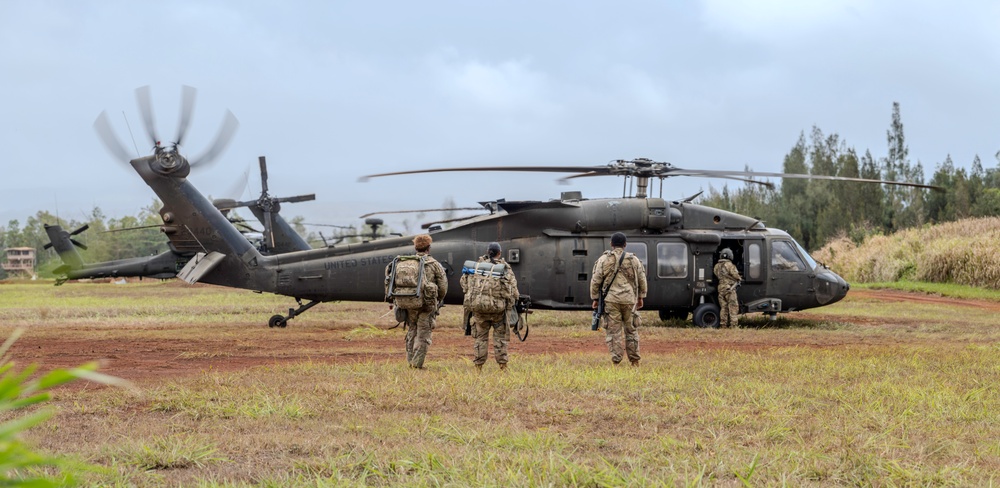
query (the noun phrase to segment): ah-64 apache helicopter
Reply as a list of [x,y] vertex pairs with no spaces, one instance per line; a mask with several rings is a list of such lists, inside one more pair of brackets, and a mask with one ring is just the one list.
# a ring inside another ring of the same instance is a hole
[[[693,316],[695,325],[710,327],[718,325],[718,308],[712,269],[721,248],[730,248],[745,280],[738,292],[742,312],[762,312],[768,315],[829,305],[843,298],[850,287],[842,277],[814,261],[785,231],[767,228],[754,218],[691,203],[694,197],[675,202],[646,196],[650,179],[677,176],[720,177],[765,184],[751,178],[766,177],[836,180],[930,188],[936,187],[913,183],[829,176],[738,171],[688,170],[646,159],[616,161],[604,166],[548,167],[484,167],[407,171],[366,177],[446,171],[532,171],[577,173],[566,178],[614,175],[635,179],[636,194],[613,198],[584,199],[578,192],[565,192],[560,199],[548,201],[489,201],[482,204],[490,212],[446,229],[432,227],[432,253],[446,269],[450,287],[443,303],[460,304],[463,297],[458,283],[461,264],[483,254],[489,242],[500,242],[517,276],[521,294],[529,297],[533,307],[558,310],[590,310],[590,273],[597,258],[610,246],[610,234],[619,231],[626,233],[631,251],[636,253],[648,269],[649,284],[645,307],[657,310],[661,318]],[[384,301],[384,268],[396,255],[412,253],[411,237],[390,237],[366,242],[266,255],[253,246],[210,200],[206,198],[187,180],[192,164],[174,148],[164,148],[156,144],[154,154],[128,162],[164,204],[160,213],[172,250],[193,256],[177,276],[185,280],[280,294],[294,298],[299,306],[267,321],[270,327],[285,327],[288,321],[324,301]]]
[[[87,224],[69,233],[58,225],[46,225],[45,229],[50,241],[43,248],[54,248],[64,263],[53,271],[63,277],[56,281],[58,285],[68,279],[78,279],[132,277],[166,279],[175,277],[196,253],[183,250],[169,243],[170,249],[154,256],[130,258],[96,263],[85,263],[76,248],[88,249],[73,237],[89,229]],[[281,203],[315,200],[314,194],[280,198],[269,195],[265,157],[259,157],[262,190],[260,196],[253,200],[216,199],[212,203],[225,215],[232,209],[247,207],[263,226],[263,230],[255,246],[264,254],[273,254],[311,249],[308,243],[279,214]],[[174,154],[183,139],[190,121],[196,92],[192,87],[184,86],[182,93],[181,120],[177,138],[170,149],[162,145],[155,132],[149,87],[136,89],[137,100],[155,153],[167,158]],[[230,112],[209,150],[190,164],[204,166],[216,159],[228,144],[239,123]],[[107,114],[103,111],[95,122],[95,128],[108,149],[122,161],[127,161],[131,158],[113,133]],[[230,221],[255,234],[257,230],[240,221]]]

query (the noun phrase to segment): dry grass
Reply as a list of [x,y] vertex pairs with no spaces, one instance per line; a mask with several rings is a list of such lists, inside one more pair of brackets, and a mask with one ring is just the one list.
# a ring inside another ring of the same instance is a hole
[[878,235],[870,236],[859,246],[845,236],[835,240],[813,254],[816,259],[825,263],[850,281],[865,282],[887,282],[906,280],[961,284],[1000,290],[1000,216],[966,220],[902,231],[889,236]]
[[[540,312],[532,316],[532,351],[514,344],[510,371],[501,374],[492,363],[480,375],[470,366],[468,342],[461,337],[456,309],[445,312],[425,371],[409,370],[400,358],[402,330],[384,331],[383,305],[347,303],[318,306],[313,317],[284,330],[267,330],[255,315],[267,316],[270,297],[245,293],[228,302],[214,299],[232,291],[214,287],[184,288],[184,296],[161,298],[161,288],[129,288],[104,296],[104,289],[72,288],[89,307],[115,310],[102,325],[50,303],[51,315],[67,318],[29,325],[29,333],[53,340],[116,342],[127,348],[148,338],[179,345],[172,366],[207,358],[225,362],[257,357],[278,341],[293,360],[222,372],[214,369],[134,380],[141,392],[87,386],[56,391],[58,414],[28,437],[44,451],[71,455],[107,469],[83,475],[89,486],[615,486],[934,485],[979,486],[995,484],[1000,470],[1000,349],[993,310],[960,303],[885,303],[854,295],[835,305],[773,323],[746,319],[749,329],[707,330],[684,327],[648,327],[643,330],[644,358],[642,368],[611,367],[584,313]],[[390,359],[317,361],[319,339],[324,346],[377,359],[381,349],[392,347]],[[42,305],[46,301],[25,297],[0,302],[8,310]],[[163,308],[155,312],[119,303],[144,303],[153,295]],[[545,353],[545,345],[578,348],[576,352]],[[229,306],[251,310],[247,317],[224,312]],[[0,285],[0,299],[11,297]]]

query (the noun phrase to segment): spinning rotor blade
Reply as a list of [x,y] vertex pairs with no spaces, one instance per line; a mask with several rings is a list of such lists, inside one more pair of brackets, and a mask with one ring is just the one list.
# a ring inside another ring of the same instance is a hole
[[88,246],[74,239],[70,238],[70,242],[77,247],[82,248],[80,249],[87,250]]
[[145,127],[153,145],[158,146],[160,141],[156,134],[150,91],[150,87],[147,85],[136,89],[136,97],[143,119]]
[[213,160],[219,156],[231,140],[239,125],[238,121],[231,111],[227,110],[227,114],[219,131],[211,147],[202,155],[190,162],[191,167],[210,164]]
[[122,162],[129,162],[132,158],[128,151],[123,146],[115,135],[107,115],[106,111],[102,111],[94,123],[94,128],[107,149],[111,152],[113,156]]
[[70,236],[77,235],[89,229],[89,224],[84,224],[84,225],[78,228],[69,234]]
[[193,111],[196,94],[196,89],[186,85],[182,87],[181,113],[179,126],[176,138],[175,145],[181,145],[189,125]]

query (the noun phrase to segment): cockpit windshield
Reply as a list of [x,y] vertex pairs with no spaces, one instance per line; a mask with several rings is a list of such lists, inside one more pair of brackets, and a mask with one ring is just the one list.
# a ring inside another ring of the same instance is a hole
[[806,250],[803,249],[799,243],[793,240],[793,241],[799,252],[805,259],[808,265],[810,270],[817,268],[817,263],[809,254]]

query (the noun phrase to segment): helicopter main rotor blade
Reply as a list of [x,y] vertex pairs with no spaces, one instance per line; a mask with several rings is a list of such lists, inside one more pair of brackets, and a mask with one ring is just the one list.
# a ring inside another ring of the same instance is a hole
[[191,167],[200,166],[206,166],[217,158],[230,142],[239,125],[238,121],[235,116],[231,111],[227,110],[227,113],[222,125],[212,145],[206,152],[189,163]]
[[290,197],[276,198],[275,197],[274,202],[291,203],[316,200],[314,199],[316,198],[315,194],[305,194],[307,195],[302,195]]
[[135,92],[137,100],[144,123],[145,127],[153,145],[158,145],[160,141],[156,133],[149,85],[137,88]]
[[102,111],[94,123],[94,128],[101,140],[112,155],[120,161],[126,163],[132,159],[132,157],[115,135],[107,115],[106,111]]
[[462,207],[460,208],[449,208],[427,209],[410,210],[390,211],[371,212],[360,216],[359,218],[366,218],[375,215],[386,214],[409,213],[422,213],[443,211],[472,210],[482,210],[482,207]]
[[567,184],[570,180],[578,178],[598,176],[626,176],[656,178],[663,179],[674,176],[703,176],[730,179],[747,183],[757,184],[772,189],[774,188],[774,184],[769,182],[750,179],[737,176],[711,175],[705,174],[707,172],[682,170],[678,168],[668,166],[661,170],[651,168],[642,170],[630,171],[624,171],[618,168],[613,169],[609,166],[608,171],[602,172],[593,171],[564,177],[557,180],[560,184]]
[[259,163],[261,175],[262,195],[267,195],[268,191],[267,180],[268,178],[266,164],[266,158],[263,156],[259,156]]
[[354,226],[348,226],[329,224],[306,223],[303,222],[302,225],[314,226],[327,227],[347,229],[352,229],[356,227]]
[[274,237],[272,229],[272,218],[270,210],[264,210],[264,230],[265,238],[269,245],[273,249],[274,247]]
[[467,220],[489,214],[476,214],[467,216],[437,221],[421,224],[421,229],[427,229],[433,225],[438,224],[457,222]]
[[527,172],[573,172],[580,173],[594,171],[600,171],[609,172],[608,166],[489,166],[487,167],[445,168],[406,171],[385,173],[366,175],[359,178],[359,182],[367,182],[370,178],[401,175],[442,172],[462,172],[477,171],[481,172],[494,171]]
[[945,191],[942,187],[914,182],[896,181],[824,175],[812,175],[792,173],[759,172],[749,171],[729,171],[707,170],[680,170],[674,175],[693,176],[720,177],[747,176],[748,177],[773,177],[789,179],[805,179],[835,181],[845,181],[882,184],[904,186],[929,189],[937,191]]
[[182,96],[180,121],[175,143],[177,146],[181,145],[189,125],[193,111],[196,94],[196,89],[190,86],[184,85],[182,88]]

